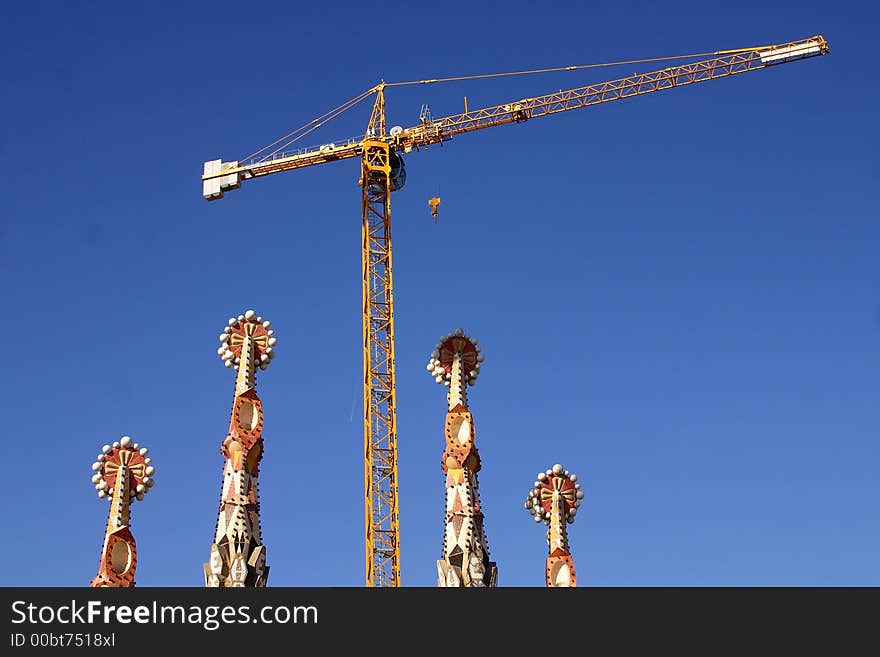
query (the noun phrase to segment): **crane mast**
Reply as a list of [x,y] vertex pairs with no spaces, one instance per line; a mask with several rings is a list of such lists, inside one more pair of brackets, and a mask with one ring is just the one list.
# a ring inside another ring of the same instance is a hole
[[[714,52],[712,58],[600,83],[506,103],[435,119],[423,114],[419,124],[386,132],[385,89],[389,85],[383,82],[369,90],[376,97],[365,135],[338,144],[327,144],[290,153],[275,150],[268,155],[239,162],[205,161],[202,178],[204,199],[214,201],[251,178],[357,157],[361,159],[360,180],[362,191],[362,281],[365,519],[366,541],[366,586],[400,587],[400,562],[394,331],[390,195],[402,184],[395,175],[400,169],[399,152],[406,153],[450,140],[453,136],[664,90],[678,88],[829,53],[826,39],[819,35],[788,43]],[[414,83],[427,84],[443,80],[422,80]]]
[[377,90],[374,107],[363,144],[362,166],[360,182],[362,190],[362,252],[364,455],[366,551],[366,586],[400,587],[399,527],[393,298],[390,196],[391,192],[392,150],[386,138],[385,125],[384,87]]

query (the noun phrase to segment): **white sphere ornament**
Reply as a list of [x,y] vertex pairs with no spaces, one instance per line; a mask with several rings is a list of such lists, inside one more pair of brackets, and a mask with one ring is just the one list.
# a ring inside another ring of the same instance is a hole
[[268,341],[268,345],[271,347],[275,346],[276,343],[277,345],[277,338],[273,337],[270,337]]
[[136,487],[136,492],[139,494],[143,493],[146,489],[146,487],[142,484],[138,484]]
[[91,479],[92,483],[98,484],[102,479],[102,475],[99,473],[97,473],[93,475]]
[[128,436],[123,436],[120,441],[121,446],[125,447],[129,447],[132,443],[132,439]]
[[250,320],[255,317],[256,313],[252,310],[247,310],[244,315],[245,320]]
[[103,453],[106,454],[110,452],[112,448],[111,447],[110,445],[103,445],[102,448],[101,447]]
[[120,445],[119,441],[114,441],[112,445],[113,448],[115,449],[119,447]]
[[103,490],[99,490],[97,494],[99,498],[103,498],[106,497],[106,492]]
[[145,475],[147,476],[151,476],[155,473],[155,468],[152,466],[147,466],[145,470]]
[[148,449],[145,447],[144,447],[139,450],[139,454],[142,456],[146,456],[148,453]]
[[558,475],[559,474],[563,472],[563,468],[562,465],[558,463],[554,465],[552,469],[553,473]]
[[237,318],[238,322],[240,322],[244,321],[244,315],[239,315]]
[[236,319],[231,317],[231,318],[228,319],[228,324],[231,328],[232,327],[236,324]]
[[228,342],[227,341],[229,337],[228,334],[224,332],[225,333],[220,334],[219,338],[219,342],[222,343]]
[[96,472],[101,469],[101,463],[97,461],[92,464],[91,469]]
[[572,473],[569,477],[569,478],[573,483],[577,481],[577,477],[578,478],[576,474]]
[[536,515],[534,518],[534,519],[536,523],[540,523],[542,519],[539,515]]
[[271,326],[271,322],[268,320],[262,322],[263,327],[267,329]]
[[579,489],[576,493],[576,498],[579,499],[579,500],[584,498],[584,492],[580,490]]

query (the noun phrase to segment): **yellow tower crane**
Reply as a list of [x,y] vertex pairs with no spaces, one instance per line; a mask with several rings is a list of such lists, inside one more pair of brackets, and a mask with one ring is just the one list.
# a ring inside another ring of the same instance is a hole
[[[390,193],[403,186],[405,172],[400,154],[450,140],[453,136],[495,126],[523,122],[534,118],[766,68],[770,66],[829,53],[827,41],[820,35],[792,42],[685,56],[635,60],[618,64],[702,57],[708,58],[637,75],[470,111],[466,104],[464,113],[434,119],[424,107],[419,125],[386,131],[385,88],[394,86],[589,68],[605,64],[395,83],[381,83],[239,162],[205,161],[202,178],[204,199],[214,200],[249,179],[355,157],[361,159],[361,184],[363,365],[366,568],[366,586],[400,586],[400,570],[394,330]],[[284,150],[288,145],[371,95],[376,97],[364,137],[289,153]]]

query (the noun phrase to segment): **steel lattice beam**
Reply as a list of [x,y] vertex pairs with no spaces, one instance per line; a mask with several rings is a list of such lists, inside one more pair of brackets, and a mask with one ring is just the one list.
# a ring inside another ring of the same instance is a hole
[[[366,586],[400,587],[399,531],[395,377],[392,266],[390,212],[390,149],[386,141],[367,139],[364,144],[362,163],[362,232],[364,408],[365,491],[366,563]],[[383,106],[379,115],[384,117]]]

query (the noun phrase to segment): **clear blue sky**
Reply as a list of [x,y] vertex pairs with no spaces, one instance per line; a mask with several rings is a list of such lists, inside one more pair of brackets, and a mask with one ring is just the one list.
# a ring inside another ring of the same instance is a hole
[[[355,160],[253,180],[215,204],[201,199],[202,161],[239,158],[384,79],[389,81],[583,64],[778,43],[823,33],[830,56],[463,136],[442,147],[407,156],[408,185],[393,196],[398,383],[402,579],[405,586],[433,586],[442,545],[444,392],[424,370],[436,338],[460,326],[481,339],[487,363],[471,397],[483,467],[480,478],[486,530],[501,586],[543,586],[544,534],[522,507],[536,473],[558,461],[580,476],[588,496],[569,537],[581,585],[880,585],[878,508],[880,328],[876,57],[873,30],[880,13],[873,3],[513,2],[467,7],[419,3],[17,3],[4,11],[0,250],[7,334],[2,383],[8,533],[0,548],[4,585],[86,585],[96,572],[107,509],[91,489],[89,466],[102,444],[128,434],[151,450],[157,470],[155,491],[133,509],[140,586],[201,586],[215,523],[233,378],[215,353],[226,318],[253,308],[277,328],[278,358],[257,380],[265,410],[262,517],[273,586],[361,586],[364,576],[361,404],[360,200]],[[423,102],[438,116],[459,112],[466,94],[472,109],[653,69],[635,66],[388,90],[388,124],[415,124]],[[370,106],[362,105],[303,144],[315,145],[364,132]],[[438,193],[443,200],[436,226],[426,201]]]

